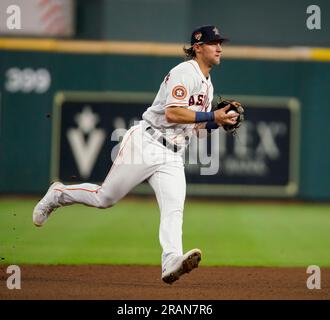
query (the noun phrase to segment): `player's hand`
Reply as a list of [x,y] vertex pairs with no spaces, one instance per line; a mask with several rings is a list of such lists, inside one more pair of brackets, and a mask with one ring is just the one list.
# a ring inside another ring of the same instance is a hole
[[236,124],[239,114],[233,111],[229,113],[225,113],[229,110],[230,106],[230,104],[229,104],[223,108],[219,109],[214,111],[215,121],[219,126],[222,126],[226,124],[232,125]]

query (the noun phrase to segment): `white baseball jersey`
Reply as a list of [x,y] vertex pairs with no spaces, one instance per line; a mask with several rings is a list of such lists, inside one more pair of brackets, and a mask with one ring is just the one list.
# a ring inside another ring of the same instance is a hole
[[195,60],[190,60],[181,63],[172,69],[165,78],[161,85],[157,95],[153,103],[144,113],[141,117],[153,127],[163,132],[166,130],[166,138],[177,145],[182,146],[186,143],[185,137],[191,137],[197,124],[177,124],[167,122],[165,115],[165,109],[172,106],[178,106],[188,108],[194,111],[210,111],[213,98],[213,87],[210,76],[206,79],[199,66]]

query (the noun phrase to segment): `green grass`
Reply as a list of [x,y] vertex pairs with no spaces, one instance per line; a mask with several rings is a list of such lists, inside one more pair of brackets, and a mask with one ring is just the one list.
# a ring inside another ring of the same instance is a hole
[[[160,265],[161,250],[158,239],[159,215],[156,201],[140,200],[124,200],[111,209],[101,210],[78,205],[58,209],[43,228],[34,227],[31,220],[32,211],[37,200],[17,199],[2,199],[0,202],[0,263],[5,264],[144,264]],[[223,202],[215,203],[199,202],[194,200],[186,202],[183,233],[183,241],[185,251],[198,246],[203,252],[203,265],[262,266],[306,266],[314,264],[321,266],[330,266],[330,206],[313,204],[270,204]]]

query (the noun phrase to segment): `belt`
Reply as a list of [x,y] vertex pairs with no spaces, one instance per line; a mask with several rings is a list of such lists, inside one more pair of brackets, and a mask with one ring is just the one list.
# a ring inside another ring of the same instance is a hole
[[[156,140],[162,144],[162,145],[176,153],[180,148],[180,147],[175,144],[172,143],[168,141],[162,136],[161,136],[157,139]],[[146,130],[149,134],[153,136],[156,132],[151,126],[148,126],[146,129]]]

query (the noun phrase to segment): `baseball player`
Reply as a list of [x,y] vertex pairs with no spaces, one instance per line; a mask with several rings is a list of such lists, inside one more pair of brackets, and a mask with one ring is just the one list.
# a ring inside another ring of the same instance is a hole
[[209,25],[200,27],[193,31],[191,37],[191,46],[184,49],[186,60],[176,66],[166,75],[152,104],[143,114],[140,122],[128,130],[121,143],[118,154],[106,178],[101,186],[88,183],[73,185],[64,185],[58,181],[52,184],[46,194],[33,210],[33,221],[36,226],[42,226],[56,208],[77,203],[99,208],[109,208],[115,204],[137,185],[147,180],[155,192],[161,214],[159,233],[159,237],[162,248],[162,281],[170,284],[179,279],[179,277],[197,267],[201,258],[201,250],[195,248],[183,254],[182,243],[182,233],[183,213],[186,190],[183,155],[191,137],[198,129],[205,128],[208,132],[221,126],[235,124],[238,113],[227,114],[228,107],[211,112],[211,103],[213,99],[213,87],[211,81],[210,70],[221,62],[222,44],[225,39],[221,37],[218,28]]

